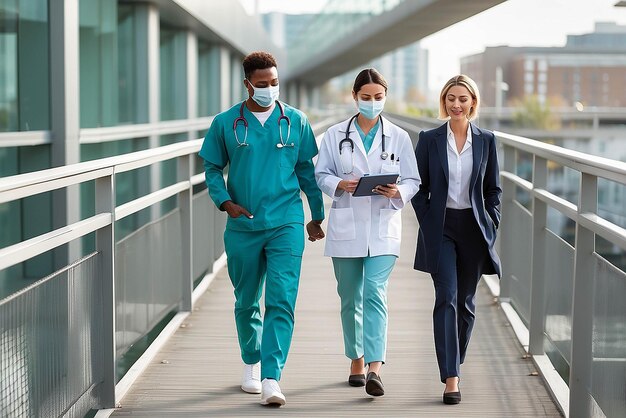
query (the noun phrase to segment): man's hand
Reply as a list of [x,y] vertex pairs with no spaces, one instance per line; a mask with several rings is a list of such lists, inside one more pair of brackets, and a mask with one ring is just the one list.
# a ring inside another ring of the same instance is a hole
[[249,213],[246,209],[241,206],[234,203],[233,201],[229,200],[222,204],[221,208],[228,213],[229,217],[233,218],[237,218],[243,215],[252,220],[253,215]]
[[309,236],[308,237],[309,241],[315,242],[313,241],[324,239],[325,235],[321,227],[322,220],[312,220],[306,225],[306,229]]

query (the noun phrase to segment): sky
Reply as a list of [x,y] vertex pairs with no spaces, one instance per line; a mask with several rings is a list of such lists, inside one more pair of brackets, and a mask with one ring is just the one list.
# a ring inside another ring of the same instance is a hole
[[[613,7],[618,0],[508,0],[501,4],[438,32],[422,40],[420,45],[429,50],[429,87],[433,90],[438,90],[445,81],[459,72],[459,61],[461,57],[481,52],[488,46],[508,45],[513,46],[564,46],[567,34],[579,34],[592,32],[596,21],[612,21],[626,26],[626,7]],[[327,0],[257,0],[260,14],[273,11],[287,13],[315,13],[320,11]],[[250,13],[254,8],[255,0],[239,0]]]

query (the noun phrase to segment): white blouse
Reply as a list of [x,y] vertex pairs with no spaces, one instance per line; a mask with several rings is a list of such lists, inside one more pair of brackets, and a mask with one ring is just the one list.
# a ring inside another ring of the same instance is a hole
[[450,127],[449,121],[447,127],[447,153],[449,173],[449,180],[448,195],[446,205],[447,208],[460,209],[472,208],[470,197],[470,182],[473,165],[472,136],[471,129],[471,125],[468,124],[467,135],[466,141],[460,153],[458,152],[455,141],[455,137]]

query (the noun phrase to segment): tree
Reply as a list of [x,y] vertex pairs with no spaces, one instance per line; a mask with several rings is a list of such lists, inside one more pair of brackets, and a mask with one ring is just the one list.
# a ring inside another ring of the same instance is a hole
[[515,126],[521,128],[527,128],[547,130],[556,130],[560,129],[560,119],[551,111],[551,107],[547,104],[541,103],[536,95],[529,95],[520,100],[514,100],[513,105],[516,109],[513,114],[513,121]]

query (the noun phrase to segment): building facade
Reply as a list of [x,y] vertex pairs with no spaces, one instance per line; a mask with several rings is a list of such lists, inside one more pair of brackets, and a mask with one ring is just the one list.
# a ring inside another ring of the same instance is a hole
[[[249,52],[260,49],[268,50],[282,59],[282,50],[274,45],[258,20],[246,14],[239,2],[200,2],[183,0],[151,2],[95,0],[0,0],[0,166],[0,178],[147,149],[204,136],[213,115],[244,98],[242,59]],[[0,205],[0,249],[90,216],[94,213],[94,184],[90,183],[76,190],[55,191]],[[0,272],[0,298],[78,258],[93,246],[93,239],[86,239],[61,251],[40,256]],[[165,163],[123,174],[116,193],[118,205],[175,182],[176,165]],[[174,207],[166,202],[138,213],[121,222],[116,233],[119,240]],[[198,163],[194,170],[202,172],[202,164]]]
[[[602,107],[626,107],[626,101],[621,88],[626,81],[626,26],[621,26],[611,23],[597,23],[593,33],[578,35],[569,35],[565,47],[511,47],[505,46],[489,47],[482,53],[462,58],[460,70],[475,79],[479,85],[485,106],[497,106],[497,96],[501,95],[503,105],[528,96],[536,96],[542,104],[549,100],[556,104],[567,108],[575,105]],[[498,67],[502,72],[502,81],[508,85],[508,92],[497,80]]]

